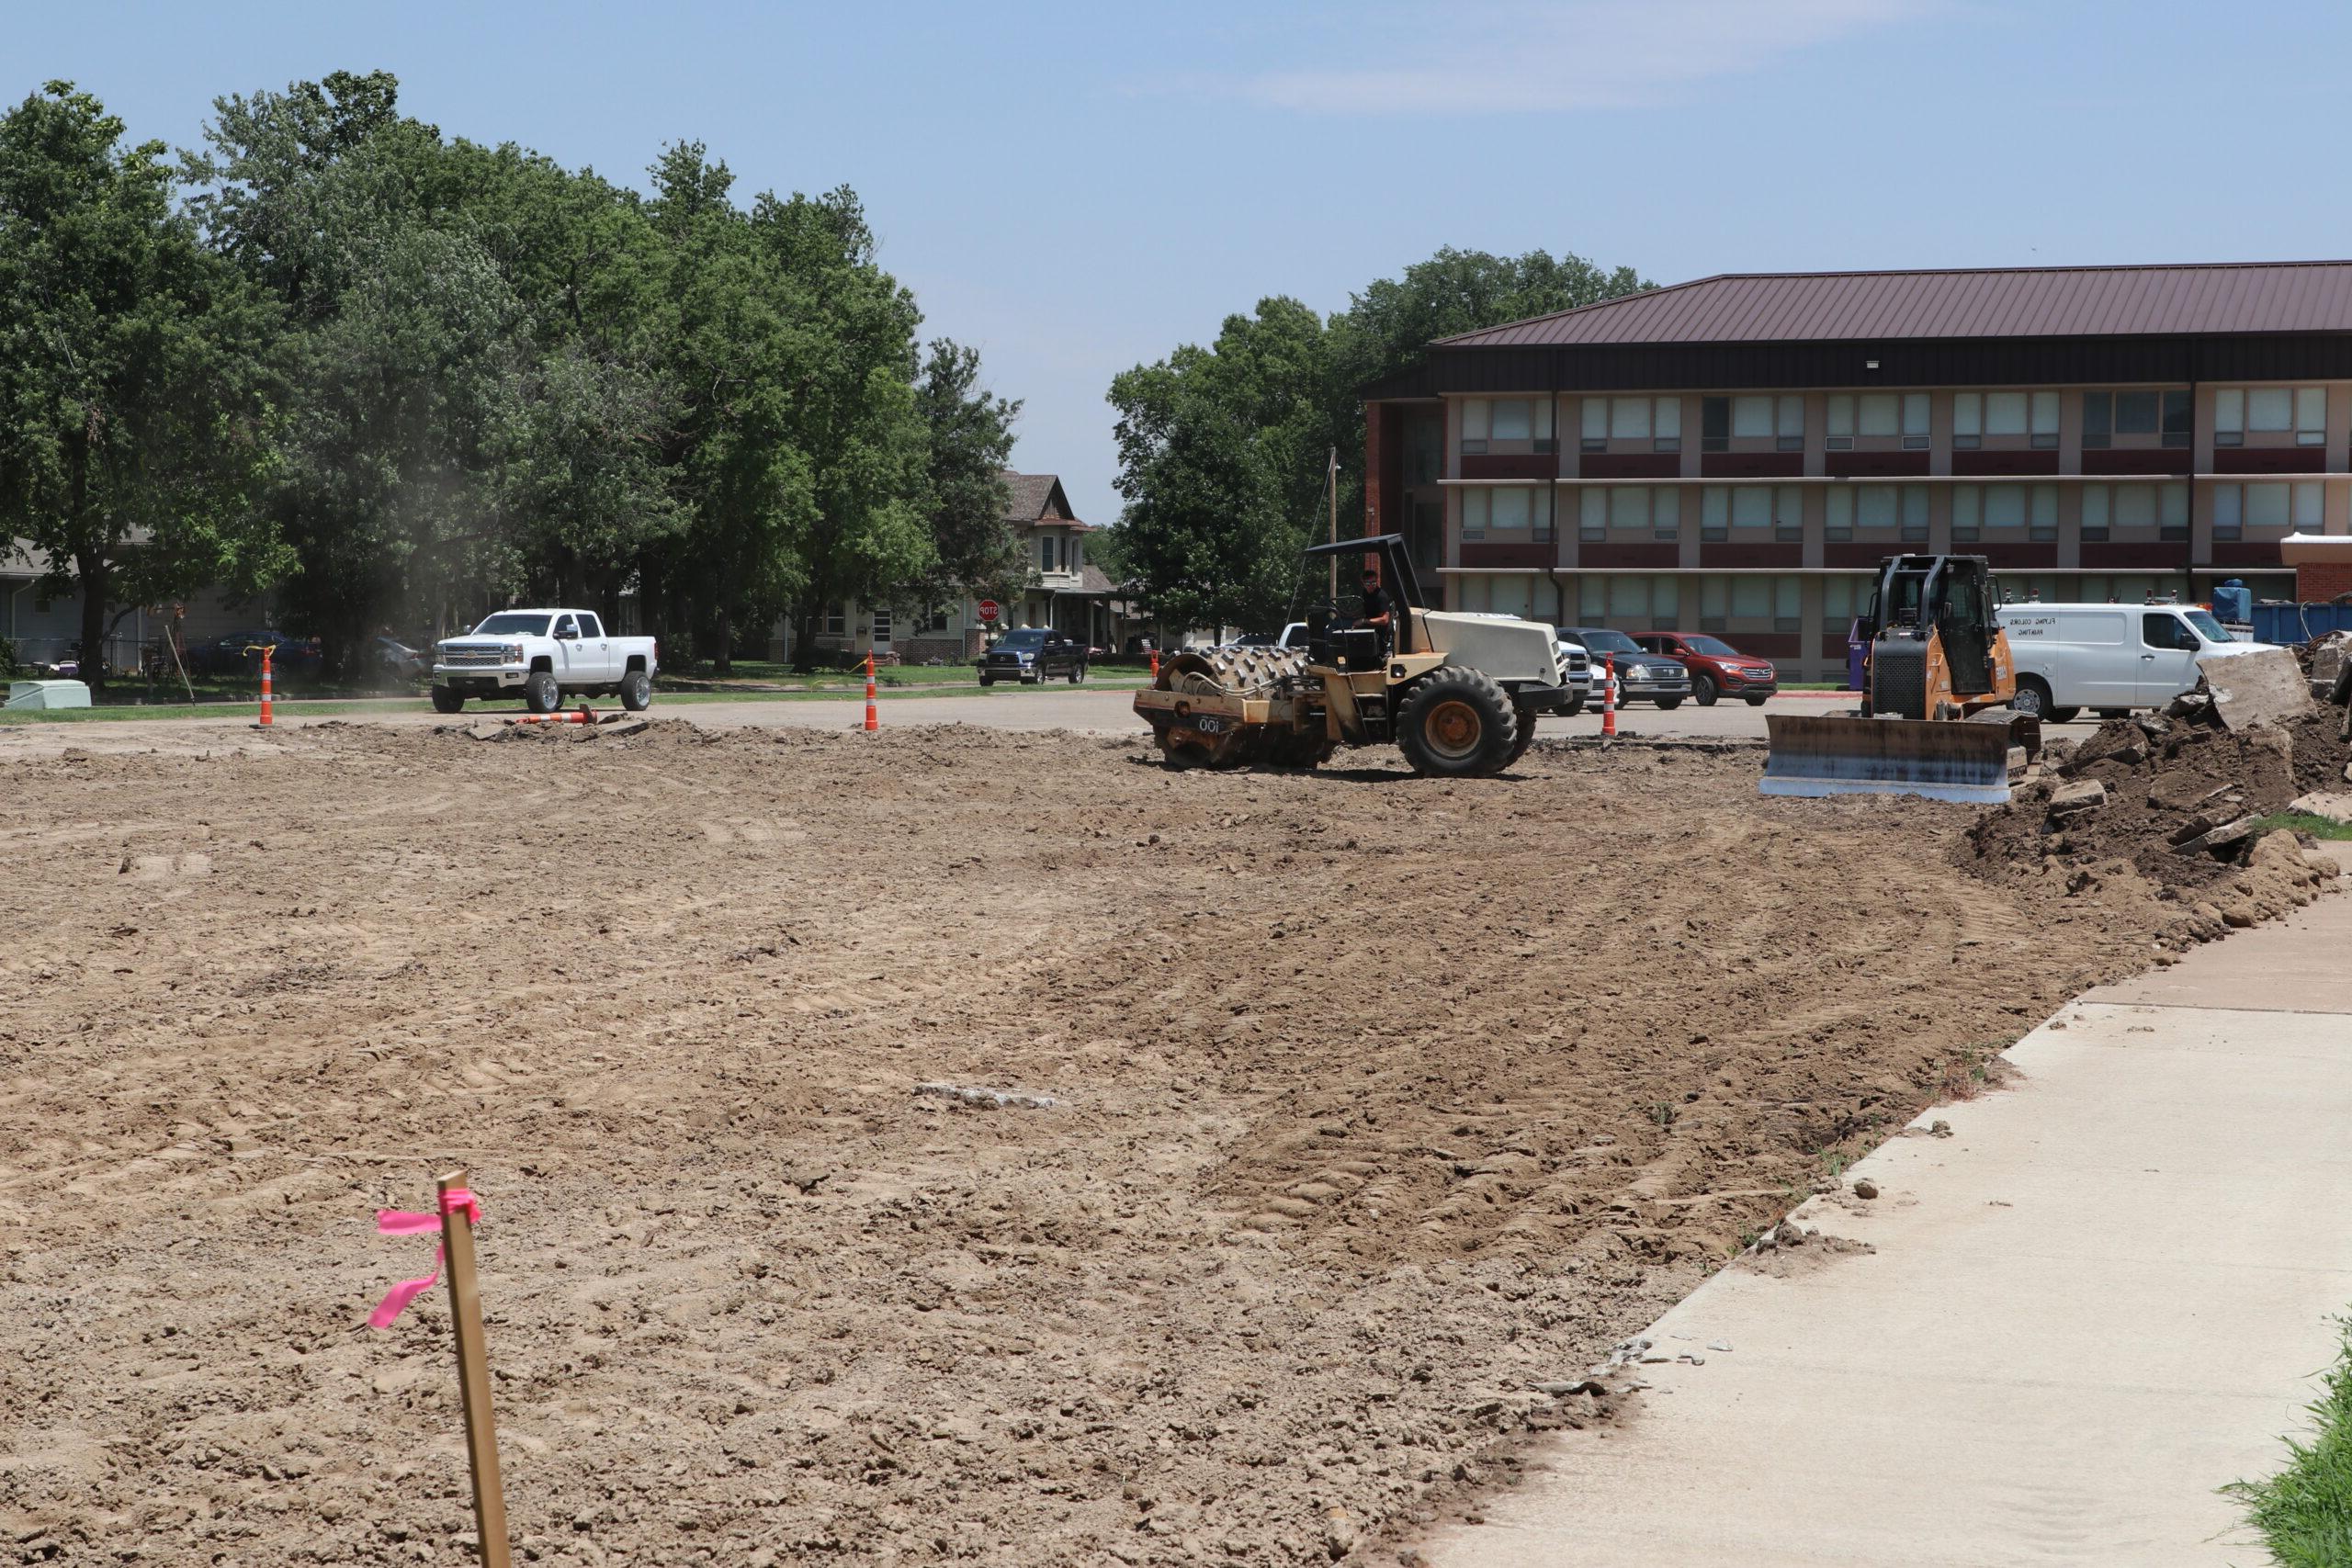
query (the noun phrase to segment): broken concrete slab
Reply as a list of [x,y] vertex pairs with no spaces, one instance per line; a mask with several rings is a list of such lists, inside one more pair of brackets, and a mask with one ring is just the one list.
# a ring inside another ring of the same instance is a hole
[[2333,699],[2339,676],[2352,661],[2352,631],[2337,631],[2319,640],[2313,645],[2309,675],[2310,691],[2314,697],[2324,701]]
[[2352,824],[2352,793],[2312,792],[2296,798],[2290,806],[2291,811],[2320,818],[2342,824]]
[[2269,648],[2248,652],[2201,656],[2199,660],[2216,716],[2224,727],[2234,731],[2289,721],[2310,712],[2313,705],[2308,682],[2291,649]]
[[2245,815],[2174,846],[2175,852],[2187,853],[2202,852],[2212,852],[2230,848],[2252,837],[2259,818],[2256,815]]
[[2048,813],[2053,817],[2069,816],[2092,809],[2105,804],[2109,796],[2104,784],[2097,780],[2081,780],[2059,785],[2052,793],[2048,803]]

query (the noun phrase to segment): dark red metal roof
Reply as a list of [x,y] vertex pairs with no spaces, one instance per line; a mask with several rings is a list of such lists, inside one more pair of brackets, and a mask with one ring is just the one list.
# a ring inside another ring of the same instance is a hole
[[1441,340],[1448,347],[1750,343],[1849,340],[2352,333],[2352,261],[1871,272],[1720,275]]

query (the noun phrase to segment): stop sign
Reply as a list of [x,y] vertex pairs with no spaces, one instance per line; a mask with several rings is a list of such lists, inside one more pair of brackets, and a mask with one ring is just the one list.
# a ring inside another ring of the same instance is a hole
[[993,600],[981,600],[978,605],[978,619],[984,624],[993,623],[998,617],[1000,611],[1000,605]]

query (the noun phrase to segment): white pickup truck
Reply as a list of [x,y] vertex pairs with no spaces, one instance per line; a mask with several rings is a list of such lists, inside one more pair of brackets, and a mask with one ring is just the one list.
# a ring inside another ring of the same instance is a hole
[[594,611],[544,608],[506,610],[490,615],[469,634],[437,641],[433,651],[431,696],[435,712],[450,715],[460,711],[468,698],[521,695],[531,713],[550,713],[560,707],[565,696],[617,694],[625,708],[640,712],[651,704],[651,679],[658,671],[658,649],[653,637],[610,636]]

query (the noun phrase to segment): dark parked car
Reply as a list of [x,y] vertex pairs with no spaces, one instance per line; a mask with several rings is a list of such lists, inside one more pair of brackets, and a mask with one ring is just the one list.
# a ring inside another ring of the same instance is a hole
[[1073,684],[1083,682],[1087,672],[1088,650],[1084,642],[1047,628],[1020,628],[1008,632],[982,655],[978,662],[978,682],[985,687],[1005,679],[1037,684],[1058,674]]
[[1637,636],[1634,640],[1645,649],[1674,659],[1690,672],[1693,699],[1700,706],[1713,705],[1721,694],[1742,697],[1749,705],[1761,706],[1777,690],[1777,671],[1769,660],[1742,654],[1723,640],[1711,635],[1673,632]]
[[[1690,677],[1679,662],[1645,651],[1626,633],[1610,628],[1559,627],[1559,635],[1583,645],[1597,666],[1612,660],[1618,684],[1617,706],[1623,707],[1638,699],[1655,702],[1660,709],[1672,710],[1692,693]],[[1596,681],[1606,671],[1596,672]]]
[[303,639],[266,629],[234,633],[207,643],[191,644],[186,654],[190,673],[226,677],[241,676],[257,680],[261,668],[260,648],[271,648],[273,676],[281,679],[290,674],[316,675],[322,665],[320,647],[315,639]]

